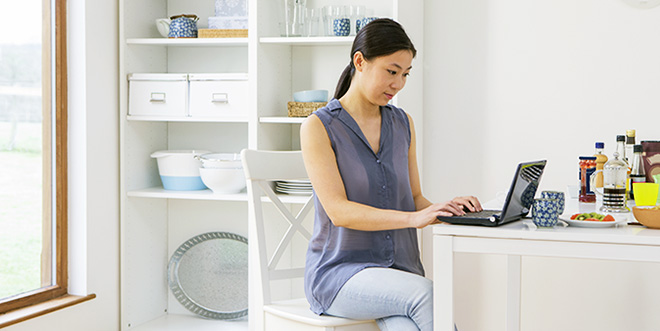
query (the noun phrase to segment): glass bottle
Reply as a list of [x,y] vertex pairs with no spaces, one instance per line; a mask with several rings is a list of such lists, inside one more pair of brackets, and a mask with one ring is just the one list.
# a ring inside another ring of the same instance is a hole
[[[604,147],[604,142],[595,142],[595,148],[596,166],[596,170],[603,170],[604,165],[608,161],[608,157],[603,153]],[[603,188],[603,177],[602,173],[597,173],[594,187],[599,188]]]
[[636,143],[635,141],[636,131],[633,129],[629,129],[631,130],[626,130],[625,152],[625,153],[624,157],[626,161],[630,166],[632,164],[633,152],[634,154],[633,148]]
[[636,183],[642,183],[646,182],[646,175],[642,157],[642,151],[643,153],[642,145],[635,145],[634,144],[630,179],[631,177],[630,198],[634,200],[634,193],[632,184]]
[[628,170],[627,171],[627,178],[625,184],[625,188],[626,192],[625,194],[629,196],[630,178],[630,173],[631,169],[630,165],[627,161],[626,152],[625,146],[626,136],[622,135],[617,135],[616,140],[617,140],[617,144],[615,153],[618,153],[620,160],[624,162],[626,165]]
[[626,160],[625,147],[626,136],[622,135],[617,135],[616,138],[616,146],[615,151],[623,161],[627,163],[625,160]]

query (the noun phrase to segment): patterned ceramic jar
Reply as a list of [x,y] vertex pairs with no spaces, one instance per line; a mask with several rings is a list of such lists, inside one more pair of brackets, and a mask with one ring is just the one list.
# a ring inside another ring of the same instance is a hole
[[564,211],[565,207],[565,196],[563,192],[555,191],[545,191],[541,192],[541,198],[554,199],[556,199],[558,203],[558,212],[560,216]]
[[195,15],[187,15],[184,14],[180,15],[172,16],[171,19],[172,20],[170,24],[168,38],[197,38],[198,34],[197,24],[196,23],[199,18]]
[[533,223],[539,227],[551,227],[557,224],[558,220],[558,203],[556,199],[547,199],[542,198],[536,199],[534,201],[532,212]]
[[333,31],[335,36],[348,36],[350,33],[350,19],[346,18],[340,18],[338,19],[334,19],[333,26]]

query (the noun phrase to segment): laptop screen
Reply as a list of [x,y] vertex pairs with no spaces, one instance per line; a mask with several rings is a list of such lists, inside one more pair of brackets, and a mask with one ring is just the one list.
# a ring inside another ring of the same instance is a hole
[[537,189],[547,161],[545,160],[538,161],[521,163],[518,166],[502,210],[502,212],[499,223],[505,223],[519,219],[527,215],[531,208],[534,198]]

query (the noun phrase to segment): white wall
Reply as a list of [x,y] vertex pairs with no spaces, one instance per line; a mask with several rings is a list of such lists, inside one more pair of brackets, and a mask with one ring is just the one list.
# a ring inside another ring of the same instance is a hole
[[118,81],[117,2],[100,0],[68,0],[68,24],[69,114],[69,253],[70,273],[69,285],[71,293],[82,295],[95,293],[97,297],[93,300],[8,327],[7,331],[34,330],[91,330],[98,331],[119,329],[119,225],[118,160]]
[[[566,0],[544,1],[512,0],[425,1],[424,30],[425,34],[424,119],[424,192],[434,201],[446,200],[456,195],[473,194],[484,200],[493,199],[498,191],[507,191],[516,162],[546,157],[548,164],[540,189],[563,189],[576,182],[577,156],[593,154],[594,141],[605,141],[607,154],[612,154],[616,135],[634,127],[639,139],[660,139],[660,95],[657,91],[660,81],[660,41],[660,8],[641,10],[629,7],[622,0]],[[657,330],[660,323],[660,286],[656,285],[660,266],[649,264],[532,258],[524,258],[523,263],[522,330]],[[457,321],[464,330],[503,330],[504,259],[500,256],[478,256],[465,254],[458,257]],[[429,261],[429,246],[425,246],[425,260]]]

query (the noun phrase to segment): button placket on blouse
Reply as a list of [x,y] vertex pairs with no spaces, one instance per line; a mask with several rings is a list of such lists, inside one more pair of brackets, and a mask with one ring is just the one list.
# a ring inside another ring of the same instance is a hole
[[394,259],[393,260],[394,254],[394,244],[391,233],[389,231],[385,233],[385,240],[386,238],[385,244],[387,263],[392,264]]
[[378,164],[381,171],[382,177],[381,176],[383,184],[381,187],[381,188],[384,192],[387,188],[387,181],[386,172],[381,160],[377,155],[376,158],[376,163]]

